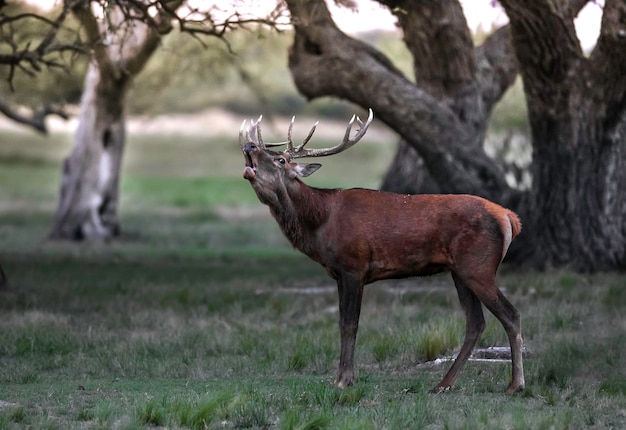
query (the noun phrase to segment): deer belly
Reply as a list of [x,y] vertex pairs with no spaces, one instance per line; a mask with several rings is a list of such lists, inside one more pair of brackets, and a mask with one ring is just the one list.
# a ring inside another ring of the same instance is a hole
[[398,279],[417,276],[427,276],[447,271],[449,270],[448,264],[444,261],[440,259],[428,259],[418,255],[414,256],[408,255],[403,255],[396,258],[377,259],[375,258],[370,261],[367,277],[369,282],[386,279]]
[[354,274],[360,272],[362,277],[369,283],[385,279],[397,279],[418,276],[426,276],[431,275],[449,270],[449,260],[446,254],[442,252],[437,252],[428,246],[415,247],[399,246],[397,241],[395,246],[388,244],[381,244],[373,247],[363,243],[359,246],[355,246],[341,250],[335,254],[340,268],[347,269]]

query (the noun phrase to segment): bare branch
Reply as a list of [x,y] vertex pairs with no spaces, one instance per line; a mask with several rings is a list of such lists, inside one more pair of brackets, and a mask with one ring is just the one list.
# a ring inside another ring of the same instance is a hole
[[[173,13],[181,6],[184,0],[172,0],[172,1],[162,3],[168,3],[159,10],[155,18],[146,18],[149,29],[144,40],[140,46],[140,50],[130,60],[126,66],[127,72],[133,76],[139,73],[143,68],[152,54],[157,48],[161,40],[162,36],[170,32],[173,28],[172,22],[174,17]],[[140,5],[136,5],[137,10],[141,12],[146,17],[150,16],[147,7],[143,8]],[[141,3],[136,1],[131,1],[130,4]]]
[[[10,52],[0,55],[0,64],[9,66],[7,79],[11,88],[16,69],[27,75],[33,76],[45,67],[65,67],[56,56],[65,52],[80,53],[85,52],[78,40],[73,43],[57,43],[58,35],[72,8],[86,0],[66,1],[61,11],[54,20],[35,13],[27,12],[10,16],[0,12],[0,37],[10,48]],[[39,43],[34,46],[33,42],[29,42],[24,46],[19,45],[13,25],[25,20],[35,20],[44,23],[50,27]]]
[[211,36],[221,38],[229,31],[238,28],[245,28],[251,25],[261,25],[269,27],[277,31],[281,31],[281,20],[287,17],[287,10],[283,2],[279,2],[275,8],[264,17],[257,17],[244,15],[237,11],[235,11],[221,20],[215,18],[216,12],[216,8],[214,7],[206,11],[201,11],[197,9],[191,10],[186,16],[174,15],[179,24],[180,31],[194,35]]
[[6,117],[14,121],[28,126],[43,134],[47,134],[48,131],[45,122],[46,118],[51,115],[56,115],[66,120],[70,117],[61,107],[50,104],[45,106],[41,109],[27,114],[22,113],[17,109],[11,106],[0,98],[0,113],[4,114]]

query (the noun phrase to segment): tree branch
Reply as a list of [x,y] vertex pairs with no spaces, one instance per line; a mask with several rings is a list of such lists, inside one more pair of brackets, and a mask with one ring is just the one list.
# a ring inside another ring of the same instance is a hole
[[[497,199],[512,192],[504,180],[501,169],[479,148],[471,142],[471,138],[453,111],[397,73],[390,72],[388,61],[381,61],[382,53],[374,55],[372,48],[347,36],[338,30],[324,4],[313,0],[287,0],[295,30],[294,44],[289,55],[289,66],[296,85],[301,93],[310,98],[330,95],[349,100],[365,108],[372,107],[377,116],[397,132],[421,154],[438,182],[447,186],[444,192],[469,192]],[[455,144],[445,145],[447,141]]]
[[50,104],[39,110],[32,112],[28,115],[19,112],[19,110],[11,106],[0,98],[0,113],[4,114],[6,117],[14,121],[28,126],[43,134],[47,134],[48,132],[45,121],[49,115],[56,115],[66,120],[70,117],[62,108]]
[[222,38],[227,31],[248,26],[252,24],[257,24],[269,27],[279,31],[281,30],[280,22],[282,18],[286,19],[286,9],[283,3],[279,2],[275,8],[264,17],[259,17],[244,15],[236,11],[220,21],[216,21],[210,10],[203,12],[196,10],[191,11],[186,17],[181,17],[176,15],[179,25],[180,31],[194,35],[211,36]]
[[458,0],[443,0],[434,2],[403,0],[377,0],[383,5],[389,8],[397,19],[404,35],[404,41],[408,49],[413,54],[414,72],[417,86],[439,99],[457,99],[459,94],[469,91],[476,92],[473,88],[476,65],[473,53],[473,42],[462,8]]
[[[139,48],[135,54],[126,60],[126,72],[132,76],[136,76],[143,69],[150,58],[159,45],[162,36],[169,33],[173,28],[172,22],[175,16],[175,11],[182,5],[183,0],[166,1],[159,10],[156,17],[148,22],[148,26],[144,40],[140,43]],[[147,11],[142,12],[148,15]]]
[[87,0],[73,4],[72,11],[81,24],[87,36],[87,42],[93,53],[95,61],[97,62],[101,73],[106,73],[116,76],[120,73],[113,65],[111,59],[104,41],[104,36],[100,27],[98,20],[94,14],[92,8],[91,1]]
[[505,25],[490,35],[475,51],[476,59],[478,66],[478,79],[479,91],[482,96],[486,108],[490,113],[495,104],[501,99],[504,94],[511,86],[514,82],[518,74],[518,67],[517,62],[510,38],[510,27]]
[[[577,13],[572,9],[570,2],[556,2],[549,0],[537,0],[530,4],[524,0],[500,0],[510,20],[512,36],[511,38],[525,84],[525,91],[530,103],[544,99],[567,97],[569,82],[572,77],[572,72],[583,58],[583,53],[576,35],[573,19]],[[528,41],[541,41],[541,43],[528,43]]]

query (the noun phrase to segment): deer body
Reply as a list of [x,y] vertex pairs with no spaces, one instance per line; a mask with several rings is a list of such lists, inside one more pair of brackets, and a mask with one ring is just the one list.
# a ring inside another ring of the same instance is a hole
[[[301,210],[292,214],[286,214],[283,206],[271,207],[272,214],[293,246],[326,268],[333,279],[337,278],[336,274],[349,268],[367,284],[384,279],[429,275],[455,269],[456,260],[460,258],[473,259],[476,265],[483,265],[485,260],[501,260],[508,245],[505,241],[503,230],[509,228],[511,212],[482,198],[468,195],[402,195],[365,189],[333,190],[320,190],[300,183],[297,191],[287,196]],[[474,242],[478,231],[490,234],[484,244]]]
[[[402,195],[366,189],[318,189],[304,184],[299,178],[313,173],[321,165],[292,163],[293,148],[290,128],[288,152],[275,152],[264,147],[257,129],[252,127],[248,141],[241,145],[247,162],[243,177],[250,182],[260,201],[268,205],[272,214],[293,246],[323,266],[338,285],[341,341],[341,352],[336,384],[342,388],[354,382],[354,350],[364,285],[385,279],[429,275],[446,271],[451,271],[466,318],[466,337],[457,358],[444,378],[432,391],[439,392],[449,389],[467,360],[485,326],[481,302],[502,322],[511,343],[513,374],[507,393],[523,390],[524,384],[521,350],[522,343],[519,313],[504,297],[495,284],[496,271],[512,240],[521,230],[519,219],[513,212],[482,198],[468,195]],[[371,112],[370,119],[359,133],[363,134],[371,120]],[[349,126],[343,145],[349,136]]]

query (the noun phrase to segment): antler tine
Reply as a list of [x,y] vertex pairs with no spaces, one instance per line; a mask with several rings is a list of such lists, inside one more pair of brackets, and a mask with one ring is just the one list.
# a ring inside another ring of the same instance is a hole
[[315,122],[313,126],[306,137],[301,144],[294,148],[292,137],[293,126],[295,122],[295,116],[293,116],[289,127],[288,132],[287,148],[283,152],[287,154],[292,158],[299,158],[303,157],[302,153],[307,152],[303,148],[308,142],[311,138],[314,133],[319,121]]
[[284,152],[290,154],[294,153],[294,148],[292,138],[292,134],[293,128],[295,121],[295,115],[293,115],[288,130],[287,136],[287,140],[286,144],[287,146]]
[[292,116],[292,117],[288,130],[287,137],[287,141],[281,142],[264,144],[268,147],[274,147],[283,145],[287,145],[286,149],[282,152],[286,153],[291,154],[295,151],[297,151],[297,147],[295,150],[293,145],[292,136],[293,126],[295,122],[295,116]]
[[246,137],[248,140],[264,149],[266,147],[263,143],[260,127],[260,123],[262,119],[262,115],[255,121],[250,119],[250,123]]
[[296,148],[295,147],[295,152],[297,153],[303,150],[304,147],[308,142],[311,138],[315,131],[317,126],[319,125],[319,121],[316,121],[306,137],[300,145]]
[[[250,120],[250,124],[248,128],[245,133],[245,139],[255,144],[264,149],[277,146],[285,145],[288,142],[267,143],[263,142],[263,140],[260,123],[263,117],[261,114],[257,120]],[[244,120],[240,129],[239,139],[240,141],[240,145],[243,146],[243,130],[245,129],[245,125],[246,121]]]
[[[370,124],[373,120],[373,112],[371,108],[370,107],[368,115],[368,118],[364,124],[361,119],[357,116],[356,119],[359,125],[359,129],[353,139],[355,141],[354,143],[358,142],[365,134]],[[351,123],[350,126],[347,131],[348,131],[347,137],[348,136],[349,138],[349,132],[351,127]]]
[[345,132],[342,144],[350,139],[350,135],[352,127],[356,119],[357,120],[358,119],[360,123],[360,120],[356,114],[354,114],[349,122]]
[[243,121],[240,127],[239,134],[239,143],[241,148],[243,148],[245,143],[244,133],[245,123],[246,125],[246,120],[243,120]]
[[[313,157],[333,155],[342,152],[356,144],[366,133],[369,126],[373,120],[373,112],[370,107],[368,118],[364,124],[358,116],[354,115],[349,122],[343,140],[340,144],[330,148],[316,149],[303,149],[304,145],[309,141],[318,123],[315,124],[301,145],[300,145],[292,151],[289,151],[289,155],[293,158]],[[350,140],[350,134],[355,120],[357,121],[360,127],[355,136]]]
[[262,137],[261,128],[260,123],[262,119],[262,115],[260,115],[256,123],[257,129],[257,136],[258,142],[261,147],[265,148],[265,146]]

